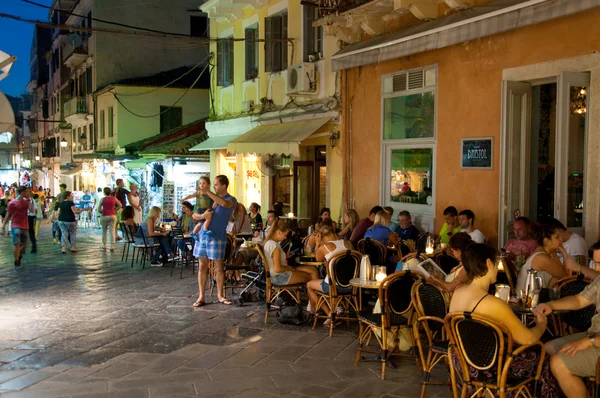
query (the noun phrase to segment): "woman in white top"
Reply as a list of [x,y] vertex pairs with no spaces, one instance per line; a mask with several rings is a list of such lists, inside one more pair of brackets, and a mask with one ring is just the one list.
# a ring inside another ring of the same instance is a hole
[[[328,262],[337,253],[352,249],[352,244],[348,241],[339,238],[339,237],[334,231],[332,226],[326,225],[321,225],[319,230],[315,236],[319,247],[316,252],[316,257],[317,261],[324,261]],[[329,281],[327,277],[326,279],[314,279],[307,283],[308,294],[311,306],[309,307],[314,310],[316,307],[318,299],[317,291],[329,293]],[[332,311],[326,306],[323,309],[326,313],[329,317]],[[328,326],[332,319],[327,319],[324,324]],[[330,267],[330,273],[332,270]]]
[[269,268],[271,281],[272,285],[282,285],[302,283],[306,283],[319,277],[318,270],[312,266],[288,266],[286,263],[286,255],[281,246],[281,242],[286,239],[289,229],[285,220],[278,220],[271,228],[264,244],[264,255]]
[[438,283],[450,292],[454,292],[456,288],[468,282],[469,279],[462,263],[462,253],[472,241],[472,240],[469,234],[464,232],[460,232],[451,236],[449,242],[449,247],[452,254],[459,262],[457,266],[453,268],[444,281],[436,279]]
[[138,186],[137,184],[130,184],[130,192],[127,198],[129,204],[133,207],[134,211],[134,222],[138,225],[142,223],[143,219],[141,203],[141,198],[137,192]]
[[538,275],[542,280],[542,288],[547,288],[552,286],[560,279],[568,275],[556,252],[560,252],[564,259],[570,258],[563,247],[559,231],[555,225],[542,225],[535,223],[531,225],[531,235],[537,242],[539,246],[535,249],[521,269],[517,278],[516,291],[518,295],[521,290],[525,292],[528,270],[531,269],[538,271]]

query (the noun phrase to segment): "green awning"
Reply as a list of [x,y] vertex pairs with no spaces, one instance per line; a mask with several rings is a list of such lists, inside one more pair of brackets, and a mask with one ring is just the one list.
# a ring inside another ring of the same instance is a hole
[[226,136],[220,136],[210,137],[206,140],[199,144],[189,149],[189,151],[200,151],[204,150],[225,149],[228,143],[241,135],[228,135]]
[[150,157],[146,158],[142,158],[130,161],[124,163],[124,166],[128,169],[136,169],[145,168],[147,164],[153,162],[164,159],[164,157],[158,158],[160,157],[152,158],[154,157]]

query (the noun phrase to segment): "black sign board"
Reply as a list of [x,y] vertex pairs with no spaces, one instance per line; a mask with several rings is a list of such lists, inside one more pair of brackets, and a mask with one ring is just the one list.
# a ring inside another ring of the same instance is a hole
[[493,137],[484,137],[486,138],[462,139],[461,142],[461,167],[468,169],[486,169],[491,170],[493,163]]

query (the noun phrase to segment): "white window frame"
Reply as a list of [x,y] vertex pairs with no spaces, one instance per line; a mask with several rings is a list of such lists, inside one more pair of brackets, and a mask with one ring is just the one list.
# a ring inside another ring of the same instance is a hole
[[[380,201],[383,206],[390,206],[395,209],[395,215],[398,211],[405,210],[410,212],[414,220],[414,215],[420,215],[435,218],[436,198],[437,158],[437,128],[438,106],[438,69],[437,64],[420,68],[395,72],[391,74],[383,75],[381,79],[381,128],[380,132],[381,152],[380,178],[381,194]],[[391,201],[390,175],[392,150],[397,149],[416,149],[415,148],[432,149],[432,173],[431,177],[432,201],[432,205],[426,205]],[[416,94],[425,93],[431,91],[434,95],[434,122],[433,137],[421,138],[395,139],[384,139],[385,127],[385,100],[387,99],[406,96]],[[435,76],[436,80],[434,86],[428,86],[418,89],[412,89],[401,92],[391,93],[385,93],[384,90],[385,79],[387,78],[417,70],[428,70],[430,69],[435,70]]]

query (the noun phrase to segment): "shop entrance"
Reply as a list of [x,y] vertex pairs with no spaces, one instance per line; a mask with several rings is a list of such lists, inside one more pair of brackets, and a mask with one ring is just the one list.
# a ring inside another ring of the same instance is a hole
[[590,77],[588,73],[563,72],[555,79],[532,83],[507,81],[503,82],[503,105],[501,159],[501,186],[499,232],[501,243],[507,240],[512,232],[511,224],[518,209],[520,214],[536,220],[552,217],[559,219],[570,230],[584,236],[584,201],[586,180],[584,175],[588,124],[589,83]]
[[326,162],[326,151],[325,147],[316,147],[314,161],[300,161],[294,162],[293,173],[293,190],[294,194],[293,211],[298,217],[311,219],[311,224],[317,216],[320,209],[326,206],[327,201],[326,194],[327,171]]

